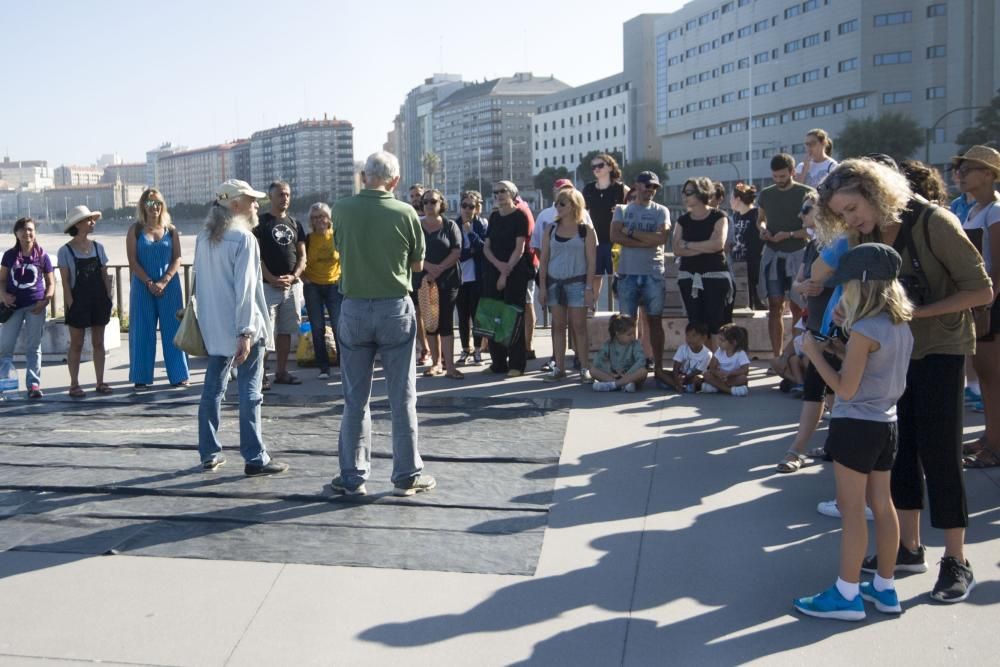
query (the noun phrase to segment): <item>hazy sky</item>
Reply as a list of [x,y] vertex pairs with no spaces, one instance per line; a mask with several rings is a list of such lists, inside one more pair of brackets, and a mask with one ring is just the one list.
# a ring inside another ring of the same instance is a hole
[[515,0],[501,3],[449,0],[420,3],[392,0],[376,3],[354,2],[171,0],[154,3],[96,0],[87,3],[67,0],[0,1],[3,19],[4,93],[0,108],[0,154],[16,159],[45,159],[51,165],[93,163],[101,154],[117,152],[127,161],[145,161],[145,151],[165,141],[196,148],[250,135],[253,131],[328,114],[354,123],[356,160],[381,147],[405,94],[435,72],[460,73],[465,80],[479,80],[529,71],[578,85],[622,71],[622,23],[640,13],[673,11],[685,4],[682,0],[624,0],[564,3]]

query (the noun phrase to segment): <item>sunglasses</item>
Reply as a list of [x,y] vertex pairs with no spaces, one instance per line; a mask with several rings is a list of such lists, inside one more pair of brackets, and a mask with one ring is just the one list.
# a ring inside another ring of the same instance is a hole
[[475,204],[462,203],[460,206],[462,210],[473,210],[477,207],[476,206]]
[[156,200],[148,200],[144,203],[146,208],[160,208],[163,206],[163,202]]
[[431,199],[424,199],[422,200],[424,205],[425,205],[432,204],[430,205],[436,204],[441,202],[442,200],[434,198],[429,198]]
[[964,176],[971,172],[978,171],[985,171],[986,169],[984,167],[963,165],[954,170],[961,176]]
[[594,170],[601,169],[607,166],[607,164],[603,162],[599,162],[597,163],[593,163],[590,167]]
[[691,189],[686,189],[681,192],[685,196],[694,196],[698,194],[699,193],[695,190]]
[[809,215],[809,213],[814,209],[813,205],[806,205],[802,207],[800,211],[800,215],[804,216]]
[[509,189],[501,189],[497,190],[493,191],[494,196],[500,196],[498,195],[509,193]]

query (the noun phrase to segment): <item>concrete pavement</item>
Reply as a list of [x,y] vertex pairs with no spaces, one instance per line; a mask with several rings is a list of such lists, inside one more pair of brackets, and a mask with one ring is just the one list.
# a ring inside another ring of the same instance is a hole
[[[108,663],[166,665],[330,665],[397,660],[438,664],[642,665],[817,664],[996,664],[995,627],[1000,591],[1000,470],[966,472],[972,521],[967,550],[979,583],[968,602],[951,606],[932,604],[926,595],[935,581],[941,534],[926,528],[930,572],[898,580],[904,615],[894,619],[870,609],[868,621],[858,624],[803,618],[791,612],[791,598],[823,590],[836,575],[839,522],[815,513],[816,502],[833,497],[832,472],[818,464],[791,475],[775,475],[772,468],[792,440],[800,404],[775,390],[758,363],[747,399],[715,395],[683,396],[648,389],[637,394],[596,394],[572,381],[553,387],[532,373],[516,380],[497,380],[469,369],[465,382],[418,378],[421,395],[562,397],[574,400],[560,464],[547,471],[555,479],[555,495],[538,569],[532,577],[281,564],[111,556],[97,558],[9,551],[0,553],[0,665]],[[109,377],[120,394],[128,391],[126,345],[109,359]],[[65,391],[67,379],[62,365],[43,369],[46,391]],[[315,371],[303,368],[301,387],[275,386],[275,392],[318,393]],[[968,411],[966,434],[970,440],[981,433],[982,417]],[[547,331],[538,331],[535,345],[541,356],[549,350]],[[85,364],[82,380],[92,383],[92,365]],[[335,377],[327,390],[341,391]]]

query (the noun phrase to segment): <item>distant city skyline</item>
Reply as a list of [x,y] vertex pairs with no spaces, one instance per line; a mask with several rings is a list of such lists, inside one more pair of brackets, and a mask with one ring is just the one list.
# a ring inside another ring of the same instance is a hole
[[[528,71],[578,85],[622,71],[622,23],[637,14],[675,11],[684,1],[628,0],[585,8],[516,1],[472,15],[464,2],[445,0],[424,11],[395,0],[380,5],[381,14],[368,13],[364,5],[326,5],[294,0],[277,5],[260,1],[204,3],[181,0],[143,14],[131,3],[116,0],[86,5],[60,0],[38,4],[20,3],[5,8],[5,47],[22,65],[7,72],[9,99],[0,112],[0,155],[16,160],[47,160],[50,167],[92,164],[105,154],[118,154],[125,163],[144,162],[146,152],[165,142],[195,148],[248,138],[255,131],[310,118],[336,117],[354,124],[356,159],[380,149],[407,92],[437,72],[458,73],[468,82]],[[241,44],[246,46],[239,59],[232,55]]]

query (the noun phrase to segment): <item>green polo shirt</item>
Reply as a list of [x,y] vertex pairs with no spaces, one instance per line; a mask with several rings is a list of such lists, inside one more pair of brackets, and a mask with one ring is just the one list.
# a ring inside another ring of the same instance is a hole
[[413,207],[394,198],[392,194],[381,190],[366,189],[354,196],[339,200],[333,208],[332,219],[335,239],[341,262],[340,292],[347,298],[370,299],[402,297],[408,295],[411,289],[411,264],[424,258],[424,237],[417,214]]

